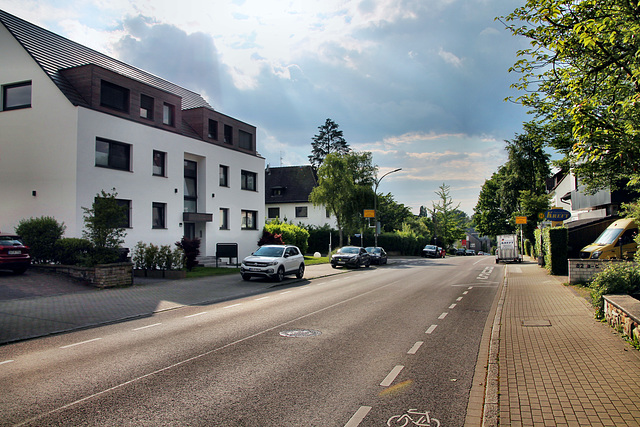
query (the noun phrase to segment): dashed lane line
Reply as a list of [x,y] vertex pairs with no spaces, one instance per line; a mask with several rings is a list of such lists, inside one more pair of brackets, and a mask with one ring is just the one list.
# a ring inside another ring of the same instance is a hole
[[396,365],[380,384],[380,386],[386,387],[390,386],[405,366],[401,365]]

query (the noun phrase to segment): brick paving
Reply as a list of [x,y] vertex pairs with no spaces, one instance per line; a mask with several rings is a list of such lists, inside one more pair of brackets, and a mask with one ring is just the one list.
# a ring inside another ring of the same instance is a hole
[[499,366],[499,426],[640,426],[640,353],[628,344],[608,325],[593,318],[593,311],[584,298],[576,295],[557,278],[547,275],[546,271],[533,263],[507,265],[506,288],[500,327]]

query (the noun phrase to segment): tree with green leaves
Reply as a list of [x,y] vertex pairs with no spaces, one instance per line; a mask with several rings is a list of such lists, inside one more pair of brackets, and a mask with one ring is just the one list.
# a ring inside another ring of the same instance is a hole
[[432,207],[429,211],[431,215],[435,230],[435,237],[439,245],[445,248],[450,247],[454,241],[462,238],[465,234],[465,229],[459,215],[459,204],[454,207],[454,203],[450,193],[450,186],[443,183],[436,192],[439,199],[438,203],[432,202]]
[[318,127],[319,131],[312,139],[312,153],[309,157],[311,165],[316,169],[318,169],[328,155],[332,153],[343,154],[347,154],[350,150],[349,146],[344,137],[343,136],[343,131],[339,129],[339,125],[332,120],[327,118],[324,125]]
[[510,70],[521,74],[520,81],[512,86],[523,93],[515,100],[530,108],[536,116],[536,120],[548,133],[548,144],[565,155],[564,161],[591,192],[603,188],[617,188],[623,183],[637,187],[640,183],[640,64],[640,9],[638,1],[618,0],[527,0],[524,5],[505,17],[499,18],[513,34],[530,39],[531,47],[517,52],[520,58]]
[[318,183],[309,196],[309,200],[316,206],[324,206],[336,216],[336,222],[339,233],[339,245],[343,246],[344,230],[352,231],[359,230],[362,224],[362,214],[365,207],[373,204],[373,193],[372,186],[374,182],[377,169],[372,162],[372,154],[368,152],[358,153],[350,152],[345,154],[333,153],[328,154],[318,171]]
[[413,218],[413,214],[409,208],[403,204],[397,203],[391,193],[387,193],[386,195],[378,195],[377,205],[378,209],[377,217],[381,224],[382,232],[390,232],[403,229],[403,224]]
[[126,216],[125,207],[121,206],[116,199],[117,193],[114,188],[110,194],[102,190],[97,194],[91,208],[87,208],[83,207],[84,215],[85,228],[83,232],[83,237],[91,241],[97,250],[110,249],[118,249],[123,242],[126,235],[125,228]]

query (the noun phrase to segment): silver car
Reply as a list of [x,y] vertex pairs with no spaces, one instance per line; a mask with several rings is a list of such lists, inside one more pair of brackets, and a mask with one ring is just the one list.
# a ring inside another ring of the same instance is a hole
[[294,274],[299,279],[303,278],[305,269],[304,258],[298,247],[287,245],[264,245],[242,261],[241,268],[241,276],[243,280],[250,280],[251,277],[261,277],[273,279],[279,282],[283,280],[286,275]]

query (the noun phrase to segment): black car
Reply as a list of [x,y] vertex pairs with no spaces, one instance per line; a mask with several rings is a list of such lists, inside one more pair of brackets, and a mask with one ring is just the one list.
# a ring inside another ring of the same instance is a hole
[[357,268],[362,265],[368,268],[371,263],[371,257],[364,247],[350,246],[346,246],[339,249],[331,258],[331,265],[334,269],[340,266]]
[[371,264],[376,264],[378,265],[387,264],[388,259],[386,251],[380,247],[367,247],[366,250],[369,253],[371,261]]

